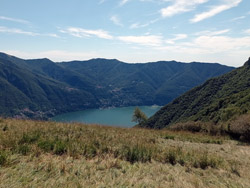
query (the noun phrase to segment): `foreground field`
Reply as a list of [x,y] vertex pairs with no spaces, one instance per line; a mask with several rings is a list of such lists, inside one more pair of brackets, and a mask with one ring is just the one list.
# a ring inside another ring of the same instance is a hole
[[50,122],[43,122],[19,120],[0,119],[0,187],[120,187],[155,187],[216,188],[225,187],[246,188],[250,187],[250,147],[244,144],[231,140],[227,137],[220,137],[184,132],[173,132],[166,130],[161,131],[141,129],[129,129],[78,124],[66,124]]

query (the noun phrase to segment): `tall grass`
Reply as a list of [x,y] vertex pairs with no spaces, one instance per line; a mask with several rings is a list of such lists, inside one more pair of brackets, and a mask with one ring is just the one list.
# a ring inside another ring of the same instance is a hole
[[[192,133],[183,131],[159,130],[152,130],[133,128],[129,129],[94,125],[86,125],[75,123],[70,124],[62,123],[7,119],[0,119],[0,186],[17,187],[103,187],[181,187],[224,187],[228,184],[218,182],[217,176],[237,187],[243,187],[240,185],[250,185],[248,172],[250,165],[247,147],[242,153],[242,146],[232,145],[229,137],[219,136],[212,136],[201,133]],[[207,182],[205,176],[215,179],[214,182]],[[237,183],[236,178],[241,178],[242,183]],[[245,159],[241,161],[239,156]],[[183,179],[183,183],[177,179]]]
[[[127,161],[131,163],[139,162],[143,163],[150,162],[153,160],[173,164],[179,163],[183,165],[192,163],[190,159],[192,158],[200,160],[201,156],[195,155],[195,151],[185,151],[185,149],[177,150],[179,149],[161,148],[160,146],[163,139],[176,139],[182,140],[185,138],[190,141],[190,135],[181,136],[177,133],[166,131],[149,130],[141,129],[130,129],[110,127],[106,127],[94,125],[89,126],[81,124],[68,124],[49,122],[37,122],[25,120],[4,120],[0,125],[1,129],[7,126],[9,129],[0,132],[0,146],[2,151],[8,151],[19,154],[24,155],[34,154],[39,155],[43,153],[49,153],[55,155],[67,155],[75,158],[84,157],[87,159],[91,159],[97,157],[103,157],[106,155],[110,155],[115,158]],[[196,135],[198,136],[192,136],[192,141],[199,142],[203,142],[205,141],[200,139],[204,136]],[[214,167],[218,167],[212,165],[209,166]],[[214,137],[210,137],[211,140]]]

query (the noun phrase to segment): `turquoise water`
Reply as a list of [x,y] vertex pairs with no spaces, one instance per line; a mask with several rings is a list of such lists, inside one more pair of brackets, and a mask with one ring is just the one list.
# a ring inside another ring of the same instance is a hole
[[[126,127],[131,127],[135,125],[136,123],[131,121],[135,107],[136,106],[134,106],[130,107],[111,108],[105,109],[91,109],[87,110],[68,113],[63,114],[53,117],[52,120],[58,122],[77,122],[93,124],[97,124],[113,126]],[[140,106],[139,108],[149,117],[151,116],[162,107],[158,106],[153,105],[155,106]]]

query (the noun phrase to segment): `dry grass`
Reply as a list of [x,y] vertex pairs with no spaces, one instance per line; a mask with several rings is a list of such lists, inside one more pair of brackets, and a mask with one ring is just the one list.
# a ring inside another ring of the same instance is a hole
[[123,128],[105,127],[94,125],[72,124],[68,124],[48,122],[40,122],[21,120],[0,119],[0,187],[120,187],[171,187],[175,188],[182,187],[188,188],[197,187],[201,188],[224,187],[250,187],[250,150],[249,146],[242,146],[226,137],[210,136],[198,133],[176,132],[165,130],[127,129]]

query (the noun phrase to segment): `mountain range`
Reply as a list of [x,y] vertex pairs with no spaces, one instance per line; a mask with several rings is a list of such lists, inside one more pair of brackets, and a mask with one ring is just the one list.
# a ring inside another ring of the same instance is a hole
[[0,53],[0,116],[23,117],[28,117],[36,119],[43,119],[61,113],[92,108],[98,108],[126,106],[153,105],[153,104],[164,105],[170,102],[174,99],[195,86],[204,83],[207,79],[221,75],[234,69],[235,68],[213,63],[200,63],[196,62],[188,63],[184,63],[173,61],[165,61],[131,64],[122,62],[115,59],[93,59],[85,61],[55,62],[45,58],[41,59],[24,60],[4,53]]
[[203,122],[210,122],[216,124],[233,120],[239,116],[246,113],[250,112],[250,58],[243,66],[221,76],[214,78],[210,79],[203,84],[199,86],[192,89],[174,100],[170,103],[165,106],[160,110],[146,122],[140,126],[144,127],[161,129],[172,125],[178,123],[202,121]]

